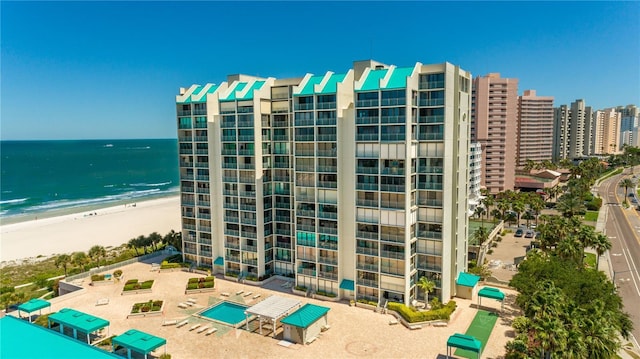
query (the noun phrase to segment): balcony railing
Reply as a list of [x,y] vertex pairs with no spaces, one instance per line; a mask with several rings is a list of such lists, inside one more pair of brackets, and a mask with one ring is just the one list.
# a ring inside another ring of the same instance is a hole
[[356,253],[361,254],[369,255],[374,256],[378,256],[378,248],[362,247],[358,247],[360,246],[356,247]]
[[379,187],[380,186],[376,183],[357,183],[356,187],[358,190],[373,191],[378,191]]
[[405,239],[404,235],[385,233],[381,233],[380,236],[380,240],[383,241],[398,243],[404,243]]
[[338,233],[338,229],[335,227],[331,227],[319,226],[318,232],[324,234],[336,234]]
[[377,232],[370,232],[357,230],[356,233],[356,237],[361,238],[367,239],[371,239],[378,240],[379,236]]
[[239,223],[239,217],[237,216],[224,216],[224,220],[227,222],[235,223]]
[[356,136],[356,141],[378,141],[379,139],[379,135],[376,133],[372,134],[366,133],[358,133]]
[[298,268],[297,271],[298,274],[301,274],[309,276],[316,276],[316,270],[311,269],[307,268]]
[[362,116],[356,118],[356,124],[378,124],[379,122],[379,117],[377,116]]
[[333,272],[319,271],[318,273],[318,277],[319,277],[331,280],[337,280],[338,278],[338,277],[337,273]]
[[381,106],[401,106],[406,104],[406,98],[402,97],[404,98],[392,98],[384,99],[384,97],[381,101]]
[[374,99],[370,100],[360,100],[356,101],[356,107],[377,107],[379,103],[379,100],[377,99]]
[[443,106],[444,104],[444,98],[438,98],[436,99],[420,99],[419,102],[419,106]]
[[257,252],[257,247],[255,246],[247,245],[243,244],[242,246],[242,250],[245,251],[253,252]]
[[378,281],[376,280],[372,280],[368,279],[358,278],[357,280],[357,284],[360,285],[377,288],[378,286]]
[[357,262],[356,268],[360,270],[364,270],[373,272],[377,272],[379,268],[378,264],[371,264]]
[[444,123],[444,116],[442,115],[433,115],[431,116],[419,116],[419,122],[422,123]]
[[295,104],[294,105],[294,110],[313,110],[314,108],[314,107],[313,103],[297,103]]
[[405,259],[405,255],[404,252],[399,252],[382,250],[380,252],[380,256],[385,258],[396,259]]
[[419,133],[418,136],[418,140],[425,141],[439,141],[443,140],[444,135],[440,132],[435,132],[433,133]]
[[318,258],[318,262],[326,264],[337,265],[338,261],[336,257],[319,256]]
[[406,121],[406,116],[402,115],[397,115],[399,116],[382,116],[381,119],[381,123],[386,124],[401,123],[405,123]]
[[337,250],[338,248],[338,243],[334,241],[328,241],[320,240],[318,243],[318,248],[334,250]]
[[335,109],[336,107],[336,102],[318,102],[317,105],[317,109]]

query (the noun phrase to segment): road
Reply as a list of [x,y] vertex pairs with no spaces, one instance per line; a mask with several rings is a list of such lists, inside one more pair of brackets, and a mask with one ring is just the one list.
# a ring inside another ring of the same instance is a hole
[[625,309],[629,313],[634,324],[633,336],[632,340],[635,342],[636,348],[640,348],[637,341],[640,337],[640,275],[639,271],[640,265],[640,240],[638,236],[640,232],[640,213],[632,208],[626,209],[620,205],[626,196],[624,188],[620,188],[618,184],[620,180],[631,175],[628,169],[626,173],[618,175],[604,181],[600,185],[598,191],[603,200],[603,207],[607,205],[605,233],[610,239],[613,245],[609,253],[610,272],[612,279],[618,288],[618,293],[622,297]]

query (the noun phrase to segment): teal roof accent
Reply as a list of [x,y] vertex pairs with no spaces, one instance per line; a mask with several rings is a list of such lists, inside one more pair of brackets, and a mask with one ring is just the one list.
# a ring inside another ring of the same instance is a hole
[[18,310],[23,311],[27,313],[31,313],[37,310],[52,306],[51,305],[51,303],[45,300],[37,299],[33,299],[21,304],[18,306]]
[[341,82],[345,79],[346,75],[347,74],[332,74],[328,81],[324,87],[319,93],[320,94],[329,94],[336,93],[337,91],[337,83]]
[[214,262],[214,265],[223,266],[224,264],[224,258],[222,257],[217,257]]
[[122,359],[122,357],[94,347],[53,330],[48,329],[11,316],[6,316],[0,319],[0,357],[4,359],[35,358],[50,359],[61,358],[84,359],[107,359],[118,358]]
[[204,89],[206,87],[204,86],[197,85],[196,89],[193,91],[191,95],[187,97],[184,101],[176,103],[180,104],[195,103],[199,103],[206,102],[206,94],[215,92],[218,89],[219,85],[218,85],[213,84],[207,91],[199,100],[195,100],[195,97],[198,97]]
[[312,76],[308,81],[305,86],[299,94],[296,94],[296,96],[313,95],[314,93],[314,86],[317,84],[321,83],[321,82],[324,77],[324,75],[320,76]]
[[48,321],[58,323],[75,329],[85,333],[91,333],[107,326],[110,324],[107,320],[68,308],[64,308],[57,312],[50,315],[49,314]]
[[479,276],[467,273],[461,272],[458,277],[456,283],[459,285],[470,287],[475,287],[480,279],[480,277]]
[[498,289],[496,288],[489,287],[485,287],[479,291],[478,294],[479,296],[497,300],[502,301],[504,300],[505,294]]
[[256,90],[260,89],[265,82],[266,81],[256,81],[248,91],[242,98],[238,98],[238,100],[248,100],[253,99],[254,90]]
[[414,67],[407,67],[403,68],[395,68],[385,88],[388,89],[406,88],[406,83],[407,77],[411,75],[413,71]]
[[166,339],[133,329],[131,329],[123,334],[113,338],[111,343],[118,345],[134,350],[140,353],[146,354],[156,349],[161,346],[166,344]]
[[380,85],[379,81],[387,74],[388,69],[381,69],[377,70],[371,70],[368,75],[360,89],[358,91],[376,90],[380,88],[379,85]]
[[354,291],[355,289],[354,281],[353,280],[343,279],[340,284],[339,288],[342,289],[347,290]]
[[232,89],[228,97],[224,99],[219,99],[222,101],[232,101],[237,99],[236,96],[236,91],[242,91],[247,84],[246,82],[236,82],[235,86]]
[[477,339],[471,336],[457,333],[456,333],[448,338],[447,343],[447,347],[454,347],[475,352],[480,354],[481,348],[481,342]]
[[190,103],[192,102],[192,98],[193,94],[199,94],[203,87],[197,84],[195,89],[190,96],[186,97],[187,98],[183,101],[181,102],[177,102],[180,103],[185,104]]
[[331,308],[310,304],[306,304],[288,316],[281,320],[281,323],[290,325],[302,328],[307,328],[327,313]]

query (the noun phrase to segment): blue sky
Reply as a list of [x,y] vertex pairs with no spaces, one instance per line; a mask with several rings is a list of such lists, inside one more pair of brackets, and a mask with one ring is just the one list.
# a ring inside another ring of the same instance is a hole
[[494,72],[519,79],[519,93],[526,89],[536,89],[539,95],[554,96],[558,106],[582,97],[595,109],[640,102],[640,2],[415,2],[400,3],[378,2],[233,2],[11,2],[1,1],[1,74],[0,139],[172,138],[176,136],[174,100],[179,88],[195,83],[223,82],[228,74],[243,73],[268,77],[299,77],[306,73],[343,72],[351,67],[352,61],[370,58],[399,66],[449,61],[477,75]]

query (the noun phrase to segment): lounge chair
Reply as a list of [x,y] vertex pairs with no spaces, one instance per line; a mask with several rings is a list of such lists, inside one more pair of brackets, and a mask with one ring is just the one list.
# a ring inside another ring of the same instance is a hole
[[242,290],[240,290],[236,292],[236,295],[240,295],[244,293],[244,291]]
[[163,320],[162,326],[176,325],[179,322],[176,320],[165,320],[164,322]]
[[243,296],[243,297],[247,297],[253,295],[253,292],[246,292],[248,293],[244,293]]
[[226,297],[228,297],[231,295],[227,292],[223,292],[219,295]]
[[195,332],[200,333],[201,333],[209,329],[209,326],[204,326],[202,327],[201,327]]
[[217,330],[217,328],[213,328],[209,329],[208,331],[206,331],[205,335],[210,335],[216,332]]
[[199,328],[202,325],[200,324],[196,324],[194,325],[191,327],[190,327],[189,331],[192,331]]
[[191,307],[195,304],[193,303],[188,301],[186,302],[182,303],[186,305],[190,307]]
[[177,328],[181,328],[183,326],[187,325],[189,322],[189,320],[185,320],[181,322],[176,325]]
[[187,302],[195,304],[197,301],[197,299],[193,298],[189,298],[188,297]]
[[179,303],[177,306],[180,308],[185,309],[187,309],[189,306],[187,304],[183,303]]
[[101,298],[97,300],[96,305],[96,306],[105,305],[109,304],[109,298]]
[[253,296],[252,299],[257,299],[262,296],[261,295],[261,294],[257,294]]

